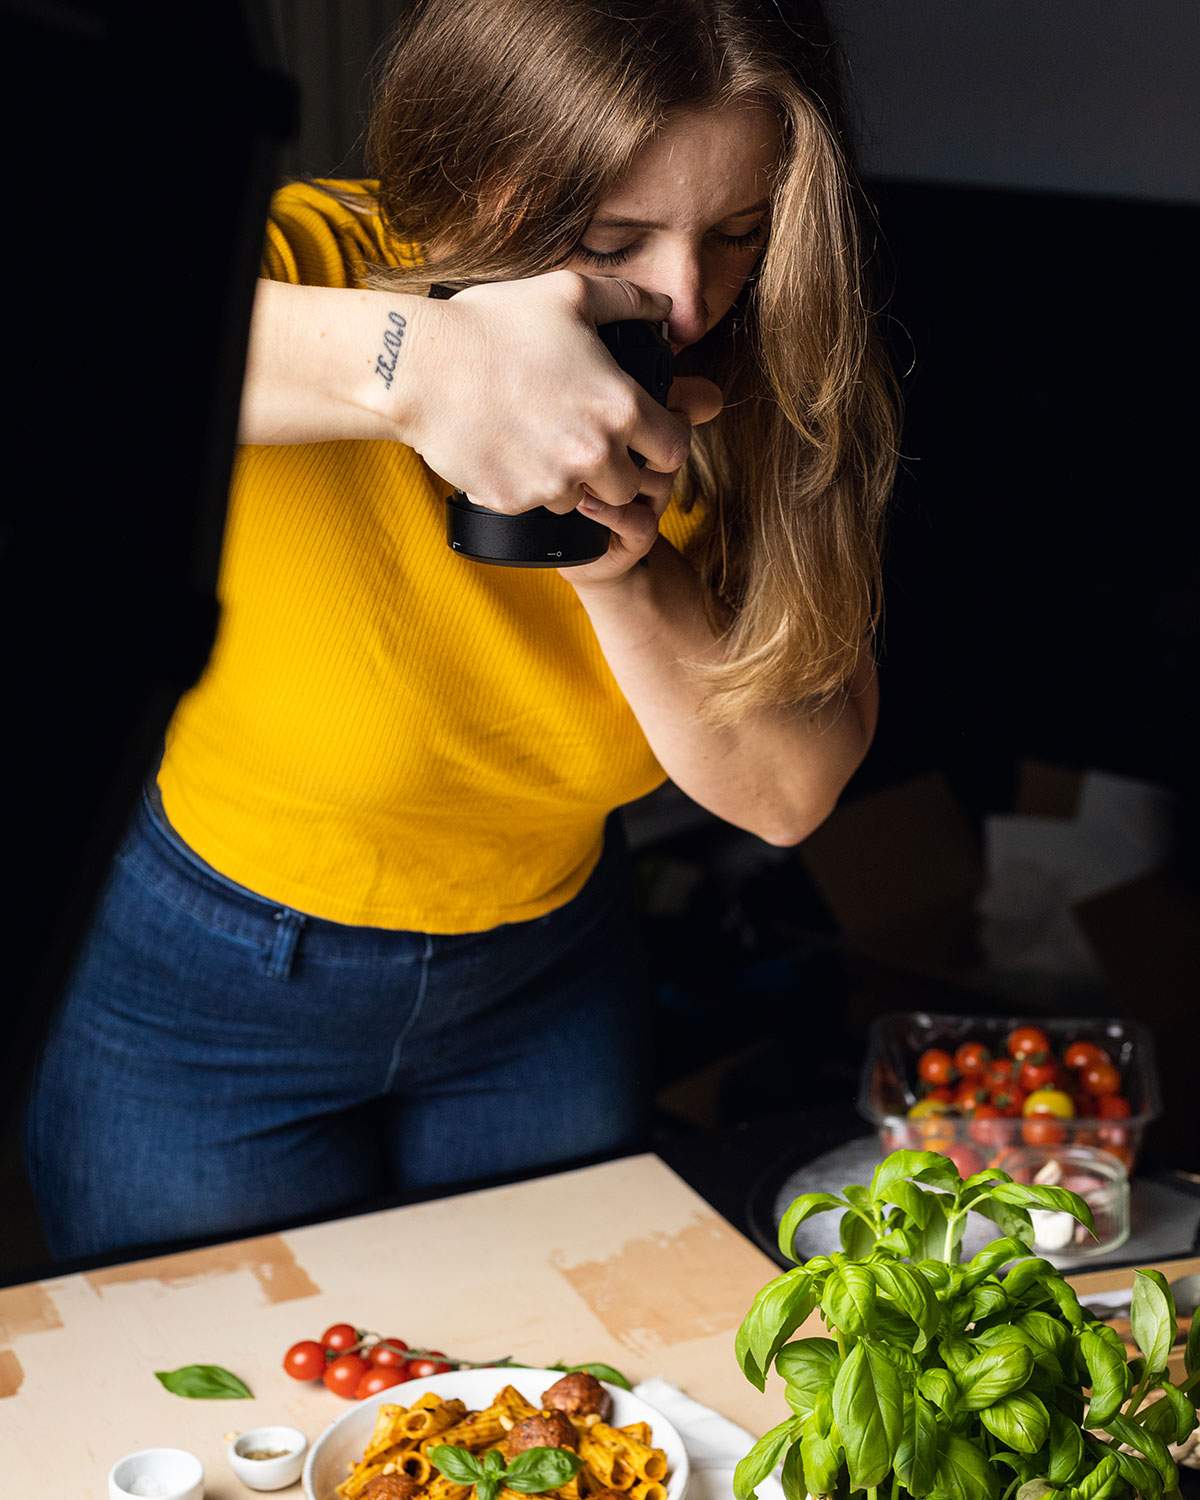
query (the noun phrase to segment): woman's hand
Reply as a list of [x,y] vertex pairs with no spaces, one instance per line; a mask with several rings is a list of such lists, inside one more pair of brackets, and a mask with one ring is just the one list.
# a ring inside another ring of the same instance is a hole
[[[583,514],[609,528],[612,534],[607,554],[591,563],[557,570],[578,589],[617,582],[651,550],[659,534],[659,522],[670,501],[678,469],[663,473],[648,466],[640,470],[640,491],[629,503],[614,505],[589,494],[576,507]],[[722,393],[714,383],[701,377],[687,376],[673,380],[668,398],[668,409],[686,417],[692,426],[714,419],[723,407]]]
[[571,512],[587,492],[615,508],[627,506],[643,486],[643,474],[629,456],[629,448],[646,456],[648,468],[667,482],[686,459],[690,443],[689,417],[663,407],[616,364],[594,331],[598,324],[637,317],[658,321],[666,318],[671,299],[616,277],[596,277],[560,270],[521,280],[472,286],[448,300],[427,302],[412,334],[407,391],[415,407],[407,413],[403,437],[436,473],[481,506],[509,515],[543,506],[561,515]]

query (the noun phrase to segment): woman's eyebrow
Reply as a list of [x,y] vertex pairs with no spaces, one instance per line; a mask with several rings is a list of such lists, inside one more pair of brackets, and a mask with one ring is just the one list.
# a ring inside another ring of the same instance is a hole
[[[592,219],[592,227],[660,229],[667,227],[661,223],[620,217],[600,216]],[[769,198],[759,202],[725,215],[724,219],[739,217],[769,207]]]

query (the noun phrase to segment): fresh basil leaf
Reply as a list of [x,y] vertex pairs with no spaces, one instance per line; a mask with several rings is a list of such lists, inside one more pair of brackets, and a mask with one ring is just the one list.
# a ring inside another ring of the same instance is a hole
[[1184,1360],[1186,1372],[1189,1376],[1195,1374],[1200,1368],[1200,1305],[1193,1312],[1185,1348]]
[[473,1484],[485,1478],[485,1469],[468,1449],[452,1445],[440,1444],[429,1448],[428,1455],[431,1463],[447,1478],[458,1484]]
[[890,1251],[899,1256],[910,1258],[916,1253],[917,1246],[910,1231],[904,1228],[897,1228],[891,1230],[882,1237],[876,1241],[876,1249]]
[[924,1370],[918,1379],[917,1388],[919,1392],[949,1416],[953,1416],[958,1406],[958,1390],[950,1371],[937,1367]]
[[916,1325],[918,1336],[912,1347],[914,1353],[921,1353],[937,1330],[941,1315],[941,1308],[928,1282],[907,1265],[877,1262],[871,1267],[877,1296],[881,1296],[897,1308]]
[[1020,1261],[1008,1271],[1004,1279],[1004,1286],[1011,1299],[1015,1301],[1022,1298],[1033,1289],[1043,1290],[1047,1278],[1057,1278],[1059,1274],[1056,1268],[1042,1257],[1029,1257]]
[[1016,1493],[1016,1500],[1050,1500],[1059,1493],[1055,1485],[1043,1478],[1035,1478],[1023,1483]]
[[790,1342],[781,1349],[775,1359],[775,1369],[785,1381],[785,1393],[792,1410],[806,1417],[812,1409],[817,1396],[822,1392],[831,1392],[841,1357],[836,1344],[831,1339],[815,1337]]
[[1094,1222],[1091,1210],[1084,1199],[1078,1195],[1063,1188],[1040,1184],[1024,1184],[1012,1182],[998,1185],[989,1194],[994,1200],[1024,1209],[1034,1207],[1069,1213],[1094,1233]]
[[1049,1460],[1046,1477],[1054,1483],[1068,1484],[1078,1471],[1084,1459],[1084,1445],[1082,1433],[1077,1423],[1053,1407],[1049,1412]]
[[785,1500],[809,1500],[809,1493],[803,1469],[803,1450],[802,1441],[797,1439],[789,1446],[785,1455],[781,1472],[781,1484],[784,1494]]
[[953,1163],[942,1154],[926,1151],[899,1150],[893,1152],[880,1163],[872,1177],[870,1192],[875,1201],[887,1201],[883,1192],[893,1182],[912,1179],[955,1194],[962,1187],[961,1178]]
[[959,1333],[941,1336],[938,1340],[938,1351],[944,1363],[957,1380],[960,1375],[977,1355],[969,1341]]
[[1142,1500],[1161,1500],[1163,1489],[1161,1478],[1152,1465],[1141,1456],[1119,1450],[1115,1451],[1121,1477],[1132,1486],[1135,1494]]
[[1146,1361],[1146,1368],[1154,1375],[1166,1370],[1169,1353],[1177,1331],[1176,1313],[1173,1296],[1164,1276],[1158,1271],[1138,1269],[1134,1274],[1130,1319],[1133,1336]]
[[933,1486],[939,1451],[939,1429],[935,1408],[922,1396],[915,1392],[906,1404],[903,1435],[895,1454],[894,1469],[901,1482],[910,1494],[919,1497],[927,1495]]
[[918,1228],[923,1228],[927,1221],[931,1196],[916,1185],[904,1179],[897,1179],[886,1184],[881,1192],[876,1195],[879,1201],[890,1203],[901,1209],[911,1223]]
[[937,1293],[943,1291],[950,1287],[952,1270],[961,1270],[961,1267],[952,1267],[943,1261],[936,1259],[922,1258],[915,1263],[914,1269],[927,1280]]
[[849,1263],[836,1268],[827,1279],[821,1298],[821,1306],[829,1325],[858,1337],[869,1331],[875,1306],[876,1290],[871,1268]]
[[596,1362],[585,1363],[562,1366],[566,1373],[587,1373],[599,1380],[605,1381],[627,1391],[632,1391],[632,1385],[626,1376],[608,1364]]
[[1023,1254],[1033,1244],[1035,1236],[1032,1222],[1026,1209],[997,1200],[990,1193],[981,1195],[970,1204],[971,1211],[995,1223],[1005,1237],[1016,1239],[1021,1245]]
[[1185,1442],[1197,1425],[1198,1419],[1196,1409],[1184,1393],[1168,1381],[1164,1381],[1161,1386],[1161,1398],[1144,1409],[1135,1420],[1148,1430],[1154,1431],[1166,1441],[1178,1444]]
[[475,1500],[495,1500],[503,1483],[502,1477],[490,1473],[486,1473],[475,1482]]
[[733,1492],[736,1500],[749,1500],[755,1493],[757,1486],[770,1475],[783,1456],[784,1451],[802,1429],[800,1418],[790,1417],[759,1438],[735,1467],[733,1479]]
[[867,1344],[859,1343],[852,1350],[839,1370],[833,1387],[833,1413],[845,1450],[851,1489],[868,1488],[879,1484],[891,1469],[892,1457],[903,1431],[904,1394],[901,1378],[895,1367]]
[[931,1496],[935,1500],[994,1500],[999,1490],[999,1481],[995,1471],[987,1462],[980,1448],[965,1438],[953,1432],[944,1434],[939,1454]]
[[993,1317],[1008,1311],[1008,1298],[1002,1286],[996,1280],[986,1280],[975,1287],[971,1294],[970,1318],[973,1323],[979,1324],[988,1318]]
[[798,1267],[775,1278],[759,1290],[735,1337],[735,1354],[746,1378],[762,1392],[765,1388],[765,1377],[778,1350],[810,1313],[815,1303],[809,1273]]
[[839,1449],[830,1432],[825,1429],[815,1413],[805,1423],[801,1447],[801,1461],[806,1487],[814,1497],[831,1494],[837,1486],[841,1468],[841,1459]]
[[967,1177],[963,1185],[964,1191],[961,1197],[960,1201],[965,1203],[974,1191],[986,1185],[997,1183],[1009,1183],[1013,1181],[1011,1175],[997,1167],[988,1167]]
[[524,1494],[536,1494],[559,1488],[567,1483],[583,1466],[583,1460],[578,1454],[567,1448],[537,1446],[520,1453],[508,1466],[504,1476],[504,1484],[508,1488]]
[[1166,1445],[1158,1435],[1142,1427],[1136,1422],[1120,1414],[1114,1414],[1104,1425],[1106,1430],[1121,1443],[1125,1444],[1139,1452],[1150,1461],[1162,1479],[1168,1492],[1177,1487],[1177,1470]]
[[497,1448],[486,1450],[482,1457],[482,1462],[485,1473],[496,1475],[502,1475],[506,1467],[505,1457]]
[[839,1239],[845,1254],[855,1260],[865,1259],[875,1246],[875,1233],[872,1225],[852,1210],[848,1209],[844,1212],[839,1224]]
[[1037,1396],[1025,1391],[1008,1396],[979,1412],[980,1421],[988,1431],[1017,1452],[1028,1455],[1036,1454],[1046,1442],[1049,1432],[1049,1414],[1045,1405]]
[[1115,1455],[1110,1451],[1100,1458],[1095,1468],[1074,1486],[1072,1492],[1073,1500],[1098,1500],[1115,1479],[1119,1479],[1119,1465]]
[[1082,1330],[1079,1339],[1079,1347],[1090,1377],[1091,1393],[1086,1420],[1087,1427],[1103,1427],[1120,1408],[1129,1393],[1127,1364],[1123,1356],[1116,1353],[1108,1342],[1089,1327]]
[[1033,1355],[1026,1343],[1000,1343],[971,1360],[961,1371],[953,1372],[961,1393],[961,1407],[967,1410],[979,1410],[992,1406],[1005,1397],[1019,1390],[1028,1380],[1033,1368]]
[[1008,1262],[1019,1259],[1027,1254],[1026,1245],[1017,1237],[1008,1236],[993,1240],[967,1262],[962,1268],[964,1272],[963,1284],[964,1290],[970,1290],[990,1276],[1000,1271]]
[[[922,1370],[922,1360],[894,1338],[884,1336],[879,1338],[867,1338],[862,1340],[877,1353],[897,1367],[907,1379],[910,1384],[917,1379]],[[877,1333],[883,1331],[876,1328]]]
[[1068,1324],[1077,1331],[1084,1327],[1086,1319],[1076,1293],[1059,1275],[1057,1274],[1042,1279],[1042,1285],[1051,1300],[1055,1302]]
[[789,1260],[796,1261],[794,1242],[796,1230],[807,1219],[818,1214],[845,1207],[845,1201],[831,1194],[822,1192],[802,1194],[792,1201],[781,1220],[778,1232],[778,1244],[781,1253]]
[[155,1371],[155,1376],[166,1389],[177,1396],[195,1399],[252,1399],[252,1393],[241,1379],[219,1365],[192,1364],[169,1371]]

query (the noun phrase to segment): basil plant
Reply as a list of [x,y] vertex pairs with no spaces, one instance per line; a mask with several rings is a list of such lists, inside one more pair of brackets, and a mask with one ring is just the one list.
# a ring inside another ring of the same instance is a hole
[[[1030,1208],[1066,1211],[1092,1230],[1091,1211],[1079,1196],[1058,1187],[1019,1184],[995,1167],[962,1179],[951,1160],[937,1153],[903,1150],[886,1157],[867,1186],[849,1185],[841,1196],[813,1192],[794,1199],[780,1225],[779,1248],[793,1262],[795,1229],[813,1215],[842,1208],[841,1252],[816,1256],[773,1279],[759,1291],[736,1336],[736,1355],[745,1375],[761,1392],[772,1366],[782,1378],[791,1415],[756,1442],[734,1471],[735,1500],[753,1500],[757,1486],[781,1463],[785,1500],[865,1494],[871,1500],[1170,1500],[1180,1492],[1169,1444],[1183,1442],[1197,1425],[1196,1392],[1200,1379],[1200,1313],[1192,1318],[1182,1383],[1167,1378],[1168,1356],[1178,1332],[1172,1294],[1160,1272],[1135,1271],[1130,1322],[1140,1356],[1129,1360],[1121,1337],[1082,1308],[1072,1288],[1047,1260],[1033,1256]],[[969,1211],[991,1218],[1002,1234],[965,1264],[958,1253]],[[813,1310],[819,1310],[825,1336],[793,1338]]]

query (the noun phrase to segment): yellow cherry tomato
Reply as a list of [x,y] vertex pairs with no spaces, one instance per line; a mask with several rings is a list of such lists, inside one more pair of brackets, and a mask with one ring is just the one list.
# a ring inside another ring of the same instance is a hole
[[952,1106],[939,1099],[928,1097],[920,1100],[910,1107],[907,1112],[907,1117],[911,1119],[925,1119],[932,1116],[948,1114],[951,1110]]
[[1075,1113],[1074,1104],[1071,1096],[1062,1090],[1047,1088],[1033,1091],[1027,1097],[1023,1106],[1023,1116],[1049,1115],[1064,1119],[1073,1118]]

